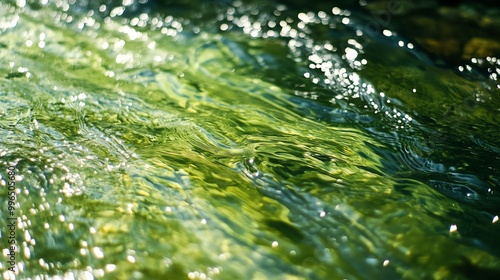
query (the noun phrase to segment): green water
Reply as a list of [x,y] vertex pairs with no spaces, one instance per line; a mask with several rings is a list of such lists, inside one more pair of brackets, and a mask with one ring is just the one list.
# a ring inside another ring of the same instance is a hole
[[[404,11],[414,12],[418,4],[406,1],[379,32],[362,32],[364,27],[377,21],[369,9],[387,10],[385,1],[375,1],[366,7],[350,0],[336,5],[324,2],[216,1],[27,1],[19,0],[0,3],[0,148],[2,177],[0,193],[2,271],[4,279],[467,279],[494,278],[500,271],[499,207],[500,105],[498,76],[500,63],[495,49],[486,57],[454,61],[434,56],[398,27],[404,26]],[[16,185],[16,273],[8,272],[8,182]],[[15,180],[9,180],[8,166],[15,166]]]

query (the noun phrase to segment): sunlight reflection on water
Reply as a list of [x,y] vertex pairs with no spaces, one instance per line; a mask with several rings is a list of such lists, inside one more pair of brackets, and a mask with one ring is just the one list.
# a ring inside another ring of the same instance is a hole
[[[468,268],[463,256],[479,267],[495,268],[499,265],[496,235],[498,215],[498,171],[493,161],[499,157],[495,136],[497,100],[493,98],[499,63],[496,57],[478,58],[455,70],[439,68],[409,39],[388,27],[369,35],[365,27],[374,21],[357,9],[327,6],[296,7],[292,5],[264,3],[181,1],[167,5],[159,1],[27,1],[19,0],[0,3],[0,51],[2,83],[0,87],[1,165],[17,167],[17,271],[13,274],[2,261],[3,278],[104,279],[329,279],[335,277],[362,279],[385,278],[448,278],[456,264]],[[491,64],[487,81],[474,76],[474,64]],[[1,205],[7,205],[7,188],[2,188]],[[3,173],[0,184],[5,187],[9,181]],[[2,245],[4,258],[9,255],[8,245]]]

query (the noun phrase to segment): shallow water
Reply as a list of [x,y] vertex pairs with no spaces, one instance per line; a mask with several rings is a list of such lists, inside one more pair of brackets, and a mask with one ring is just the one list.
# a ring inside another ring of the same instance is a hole
[[[4,279],[432,279],[463,279],[500,274],[499,212],[500,102],[498,77],[500,61],[495,49],[486,57],[452,59],[425,49],[433,42],[404,31],[406,19],[418,19],[419,9],[436,7],[421,7],[409,0],[393,11],[384,0],[366,4],[349,1],[336,5],[320,2],[306,5],[297,0],[275,4],[264,1],[90,1],[15,1],[0,3],[0,148],[2,172],[1,217],[16,217],[16,273],[11,273],[7,261],[0,263]],[[8,182],[15,182],[17,191],[15,215],[8,213]],[[445,15],[488,9],[464,4],[460,7],[443,7]],[[3,257],[8,260],[7,219],[1,219]],[[16,180],[9,180],[8,167],[15,166]],[[485,33],[497,23],[485,20]]]

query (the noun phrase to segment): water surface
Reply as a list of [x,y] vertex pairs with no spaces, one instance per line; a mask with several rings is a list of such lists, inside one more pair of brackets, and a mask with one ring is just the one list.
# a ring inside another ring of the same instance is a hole
[[[500,267],[499,216],[500,99],[498,78],[500,59],[495,43],[495,9],[464,3],[459,7],[403,1],[397,9],[387,5],[390,1],[323,3],[243,1],[29,1],[19,0],[0,3],[0,147],[2,174],[1,217],[7,217],[7,166],[16,167],[17,205],[17,243],[16,274],[9,272],[5,260],[1,265],[4,279],[464,279],[498,275]],[[485,15],[476,37],[464,36],[463,47],[455,53],[450,42],[447,54],[433,52],[433,35],[407,28],[425,22],[427,10],[437,10],[441,18],[467,25],[467,12]],[[7,259],[7,219],[1,219],[3,256]]]

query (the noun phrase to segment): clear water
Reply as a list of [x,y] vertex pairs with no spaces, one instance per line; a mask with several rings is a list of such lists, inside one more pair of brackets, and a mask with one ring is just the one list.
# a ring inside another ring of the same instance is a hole
[[[500,267],[499,214],[500,103],[498,78],[500,59],[490,56],[455,65],[439,62],[408,36],[397,35],[397,11],[382,7],[393,16],[377,27],[377,18],[357,2],[332,3],[290,1],[281,5],[270,1],[155,1],[19,0],[0,3],[0,83],[1,227],[3,279],[462,279],[498,276]],[[16,167],[16,273],[8,271],[8,166]],[[406,10],[418,5],[402,1]]]

